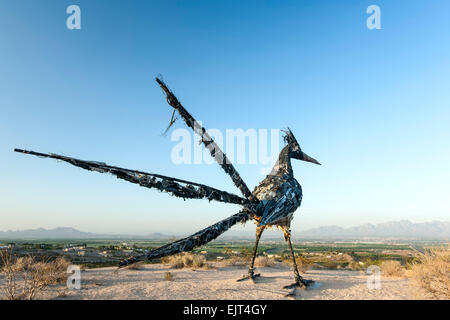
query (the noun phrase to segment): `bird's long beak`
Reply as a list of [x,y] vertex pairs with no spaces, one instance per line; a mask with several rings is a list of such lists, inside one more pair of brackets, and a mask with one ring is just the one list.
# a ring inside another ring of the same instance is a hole
[[317,160],[311,157],[304,153],[302,153],[302,158],[301,160],[313,163],[319,165],[321,165]]

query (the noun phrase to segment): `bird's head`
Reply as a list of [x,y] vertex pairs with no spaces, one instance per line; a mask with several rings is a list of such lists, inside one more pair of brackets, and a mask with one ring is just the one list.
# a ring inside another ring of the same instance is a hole
[[301,149],[300,146],[292,132],[288,127],[287,130],[283,130],[284,134],[284,140],[289,148],[289,156],[292,158],[309,162],[319,165],[321,164],[318,161],[304,153]]

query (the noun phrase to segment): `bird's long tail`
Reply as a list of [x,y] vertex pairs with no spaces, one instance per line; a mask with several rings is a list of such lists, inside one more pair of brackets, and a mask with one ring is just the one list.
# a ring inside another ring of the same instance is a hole
[[235,186],[239,189],[246,199],[250,200],[253,202],[257,202],[249,189],[237,171],[231,163],[231,162],[212,138],[201,124],[195,120],[195,119],[181,104],[173,93],[159,77],[155,79],[165,93],[168,104],[175,109],[168,128],[174,123],[175,110],[178,112],[185,122],[187,126],[193,129],[201,138],[200,142],[209,150],[211,155],[214,159],[231,178]]
[[196,233],[190,236],[165,245],[159,248],[150,251],[149,253],[125,260],[119,263],[119,268],[144,260],[149,260],[163,257],[175,254],[177,253],[190,251],[197,247],[205,244],[215,239],[220,235],[227,231],[232,226],[239,222],[246,222],[249,218],[249,213],[245,211],[242,211],[227,218]]
[[185,199],[205,199],[228,203],[243,205],[251,203],[248,199],[201,184],[161,175],[123,168],[108,165],[102,162],[81,160],[52,153],[48,154],[19,149],[14,149],[15,152],[37,156],[43,158],[51,158],[64,161],[78,167],[91,171],[96,171],[102,173],[110,173],[116,177],[144,187],[157,189],[163,192],[167,192],[173,196],[179,197]]

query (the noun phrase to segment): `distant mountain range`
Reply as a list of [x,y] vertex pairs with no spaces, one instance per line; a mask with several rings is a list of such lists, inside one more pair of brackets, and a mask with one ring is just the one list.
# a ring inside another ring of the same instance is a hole
[[446,222],[436,221],[420,223],[413,223],[407,220],[402,220],[376,224],[366,224],[354,227],[344,228],[337,226],[325,226],[311,229],[301,232],[296,232],[294,236],[305,238],[336,238],[351,239],[374,238],[420,239],[432,239],[441,240],[450,239],[450,222]]
[[[407,239],[428,240],[450,240],[450,222],[435,221],[422,223],[413,223],[407,220],[403,220],[376,224],[366,224],[354,227],[344,228],[337,226],[324,226],[300,232],[293,232],[293,238],[326,239],[354,239],[377,238]],[[0,231],[0,239],[74,239],[149,239],[160,240],[172,238],[174,236],[158,233],[153,233],[146,235],[103,234],[84,232],[68,227],[62,227],[53,229],[33,229],[13,231]],[[225,233],[223,237],[227,239],[237,238],[242,239],[251,239],[254,235],[242,232],[229,234]]]
[[0,239],[70,239],[156,239],[167,239],[171,237],[160,233],[152,233],[144,236],[140,235],[107,234],[102,234],[87,232],[83,232],[73,228],[67,227],[60,227],[52,229],[46,229],[42,228],[13,231],[10,230],[6,231],[0,231]]

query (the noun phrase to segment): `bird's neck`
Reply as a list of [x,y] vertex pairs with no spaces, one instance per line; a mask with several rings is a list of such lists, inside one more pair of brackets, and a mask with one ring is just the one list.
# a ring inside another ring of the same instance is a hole
[[289,149],[289,145],[286,145],[281,151],[279,155],[278,159],[276,163],[272,169],[270,175],[282,176],[286,174],[291,175],[292,177],[293,174]]

